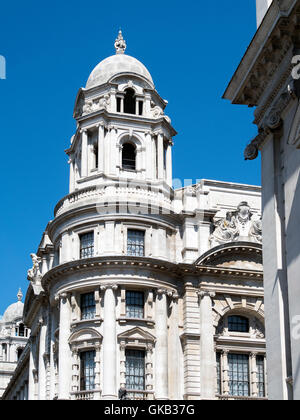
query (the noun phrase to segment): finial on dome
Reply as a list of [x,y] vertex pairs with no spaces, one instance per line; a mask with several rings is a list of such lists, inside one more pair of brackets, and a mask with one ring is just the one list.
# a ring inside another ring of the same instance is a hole
[[123,37],[122,31],[120,28],[119,32],[118,37],[116,40],[114,45],[116,50],[116,54],[124,54],[127,47],[126,42]]
[[22,290],[21,292],[21,288],[20,287],[17,295],[18,301],[22,301],[23,295]]

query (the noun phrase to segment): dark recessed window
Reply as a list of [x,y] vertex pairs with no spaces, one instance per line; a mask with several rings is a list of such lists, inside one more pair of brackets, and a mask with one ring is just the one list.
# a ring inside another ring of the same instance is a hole
[[126,316],[129,318],[134,318],[143,319],[144,317],[144,293],[142,292],[127,291],[126,294]]
[[81,319],[84,320],[94,319],[96,310],[94,293],[87,293],[89,294],[85,294],[81,295]]
[[143,257],[145,254],[144,247],[145,249],[145,233],[144,231],[128,229],[127,235],[127,254],[130,256],[134,256]]
[[81,235],[80,236],[80,258],[82,259],[86,258],[90,258],[94,256],[94,233],[92,232],[91,232]]
[[130,88],[125,91],[124,104],[124,112],[128,114],[136,114],[136,104],[135,91],[132,89]]
[[137,350],[126,350],[126,390],[145,391],[145,352]]
[[122,154],[122,168],[126,170],[131,170],[135,171],[136,169],[136,146],[131,143],[126,143],[123,145]]
[[228,317],[228,328],[229,332],[233,332],[248,333],[249,331],[249,319],[244,317],[238,316],[232,316]]
[[88,352],[84,352],[80,354],[80,360],[81,364],[80,369],[80,390],[83,391],[90,391],[95,389],[95,351],[90,351]]

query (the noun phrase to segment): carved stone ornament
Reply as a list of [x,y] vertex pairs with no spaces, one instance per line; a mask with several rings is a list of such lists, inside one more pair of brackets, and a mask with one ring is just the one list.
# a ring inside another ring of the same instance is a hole
[[40,258],[35,254],[33,253],[30,255],[32,260],[33,266],[29,271],[28,269],[28,277],[27,275],[28,280],[35,284],[40,284],[41,279],[42,275],[40,271],[41,258]]
[[235,241],[245,241],[261,243],[262,241],[262,221],[257,215],[253,215],[247,202],[242,202],[240,204],[235,212],[228,212],[225,218],[218,219],[216,216],[214,223],[214,231],[210,238],[210,242],[212,247]]
[[124,54],[127,47],[126,42],[123,37],[122,32],[121,30],[120,30],[117,38],[114,45],[116,50],[116,54]]

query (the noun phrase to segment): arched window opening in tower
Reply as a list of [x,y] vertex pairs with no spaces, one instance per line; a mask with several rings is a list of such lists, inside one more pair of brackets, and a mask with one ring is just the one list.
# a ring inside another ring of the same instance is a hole
[[126,93],[124,99],[124,112],[128,114],[136,114],[136,104],[135,91],[132,89],[130,88],[125,91]]
[[126,143],[123,145],[122,158],[122,168],[125,170],[131,170],[135,171],[136,169],[136,146],[130,143]]

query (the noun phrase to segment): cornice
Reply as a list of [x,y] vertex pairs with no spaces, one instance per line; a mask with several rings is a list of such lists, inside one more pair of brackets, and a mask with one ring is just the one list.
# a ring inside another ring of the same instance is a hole
[[166,261],[151,258],[141,257],[140,258],[125,256],[107,256],[105,257],[96,257],[89,259],[73,261],[57,266],[45,274],[42,280],[42,284],[45,290],[47,290],[51,282],[56,280],[63,276],[85,271],[86,272],[97,270],[114,269],[134,268],[150,270],[154,272],[165,273],[176,278],[177,280],[181,278],[183,280],[185,276],[194,276],[198,277],[202,275],[215,277],[216,276],[224,278],[229,277],[232,279],[248,279],[263,280],[263,273],[260,271],[245,270],[219,267],[209,267],[197,266],[193,264],[178,264]]
[[299,20],[298,0],[285,0],[280,2],[273,1],[265,18],[256,33],[223,96],[224,99],[228,99],[235,104],[244,104],[250,106],[258,106],[261,97],[274,74],[277,70],[288,51],[294,46],[298,44],[300,35],[298,22]]

